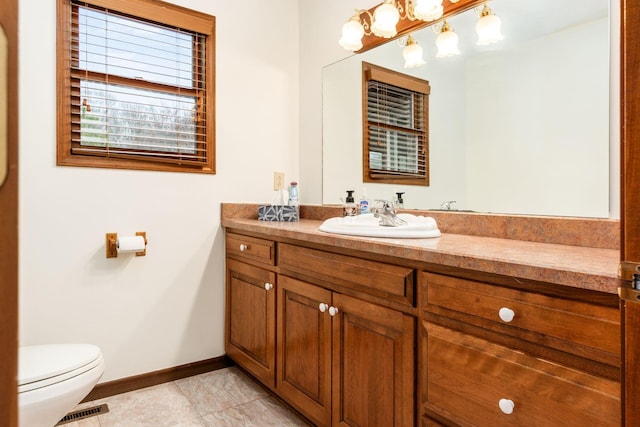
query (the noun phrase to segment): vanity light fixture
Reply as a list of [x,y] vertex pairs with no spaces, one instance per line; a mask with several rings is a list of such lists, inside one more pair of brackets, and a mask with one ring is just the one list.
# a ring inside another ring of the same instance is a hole
[[480,13],[480,17],[476,25],[476,31],[479,37],[477,44],[482,46],[495,43],[498,41],[503,40],[503,36],[501,32],[501,21],[492,11],[486,3]]
[[423,48],[417,44],[417,43],[410,34],[407,38],[405,46],[402,53],[405,60],[404,68],[414,68],[425,64],[423,56]]
[[[379,37],[388,38],[395,37],[397,33],[396,26],[400,19],[407,19],[411,21],[419,20],[430,22],[439,19],[443,13],[443,0],[384,0],[382,4],[374,9],[373,14],[367,10],[358,10],[342,28],[342,36],[339,42],[340,46],[348,50],[356,51],[362,48],[362,36],[374,34]],[[460,0],[447,0],[451,3],[456,3]]]
[[[455,56],[460,54],[458,47],[458,43],[459,39],[457,35],[451,28],[449,24],[444,20],[441,27],[439,30],[439,34],[436,40],[436,45],[438,49],[436,57],[440,58],[443,57]],[[436,30],[435,26],[433,30]]]
[[[392,38],[397,35],[396,26],[400,19],[407,19],[411,21],[420,20],[427,22],[439,20],[443,15],[443,0],[386,0],[373,10],[373,14],[367,10],[356,10],[354,14],[342,28],[342,35],[338,44],[345,49],[356,52],[363,48],[362,40],[364,36],[373,34],[379,37]],[[485,2],[481,10],[479,6],[475,10],[479,17],[476,27],[479,39],[477,45],[485,45],[495,43],[503,39],[501,31],[501,21],[493,12]],[[438,49],[437,58],[446,57],[460,54],[458,47],[459,38],[444,19],[441,24],[432,25],[432,29],[438,34],[436,41]],[[413,68],[424,64],[423,50],[411,36],[397,40],[403,48],[403,56],[405,60],[405,68]],[[460,0],[447,0],[451,3],[456,3]]]

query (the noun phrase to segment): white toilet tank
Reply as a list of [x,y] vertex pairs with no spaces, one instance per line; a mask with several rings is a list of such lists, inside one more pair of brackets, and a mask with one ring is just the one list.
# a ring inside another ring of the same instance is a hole
[[19,348],[18,393],[20,427],[46,427],[53,426],[79,403],[93,388],[104,372],[104,361],[100,350],[97,346],[88,344],[53,344],[49,345],[25,346]]

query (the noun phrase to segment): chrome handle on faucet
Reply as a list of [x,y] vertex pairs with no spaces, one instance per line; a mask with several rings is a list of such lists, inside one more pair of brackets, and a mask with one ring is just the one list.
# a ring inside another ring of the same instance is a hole
[[393,205],[390,201],[382,199],[376,199],[375,202],[377,203],[381,203],[382,205],[382,209],[386,211],[392,211],[393,209]]
[[456,201],[446,201],[448,202],[443,202],[441,205],[441,209],[447,210],[451,210],[451,205],[454,203],[456,203]]

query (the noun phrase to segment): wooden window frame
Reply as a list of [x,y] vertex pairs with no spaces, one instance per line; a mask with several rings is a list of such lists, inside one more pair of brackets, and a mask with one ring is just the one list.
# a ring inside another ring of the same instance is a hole
[[[404,74],[369,63],[362,62],[362,103],[363,107],[362,126],[363,143],[362,148],[363,182],[424,186],[429,186],[429,102],[430,86],[428,81]],[[369,151],[369,143],[368,100],[368,83],[371,79],[425,95],[422,121],[425,129],[422,135],[422,152],[418,157],[423,157],[424,165],[424,175],[420,177],[400,177],[394,173],[387,174],[370,168]]]
[[[205,61],[204,65],[206,96],[202,96],[198,106],[198,114],[204,114],[204,138],[197,143],[205,146],[204,162],[194,162],[184,161],[166,162],[150,156],[130,156],[114,157],[80,154],[81,150],[73,150],[72,136],[74,131],[71,120],[73,112],[73,103],[71,82],[73,78],[71,46],[72,12],[72,0],[57,0],[57,165],[66,166],[181,172],[203,173],[214,174],[215,169],[215,17],[158,0],[83,0],[82,3],[120,13],[133,18],[194,32],[203,36],[206,44],[204,49]],[[134,85],[130,80],[123,78],[123,82],[134,88],[152,88],[156,86],[168,86],[147,82],[140,82]],[[109,76],[111,82],[114,76]]]

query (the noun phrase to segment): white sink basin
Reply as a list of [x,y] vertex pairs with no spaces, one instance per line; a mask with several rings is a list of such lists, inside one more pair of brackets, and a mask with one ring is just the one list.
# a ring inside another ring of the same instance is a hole
[[325,220],[319,227],[320,231],[337,234],[372,237],[403,238],[433,238],[442,236],[435,221],[432,217],[416,216],[411,214],[401,213],[396,215],[407,223],[396,227],[384,226],[380,225],[380,218],[375,218],[373,214],[365,214],[349,217],[336,217]]

